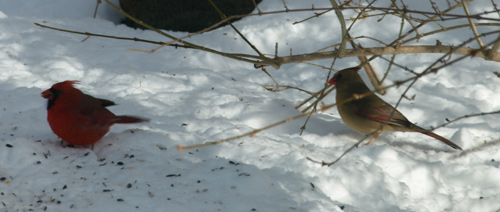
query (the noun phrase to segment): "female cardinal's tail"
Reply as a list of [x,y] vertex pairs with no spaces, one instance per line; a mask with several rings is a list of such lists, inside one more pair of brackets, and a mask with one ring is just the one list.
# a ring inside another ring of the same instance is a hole
[[116,116],[117,120],[113,123],[124,124],[129,124],[134,123],[147,122],[150,120],[148,119],[138,117],[128,116]]
[[434,138],[446,144],[455,149],[462,150],[464,150],[461,147],[449,140],[434,133],[428,130],[426,130],[415,125],[416,127],[415,129],[416,131]]

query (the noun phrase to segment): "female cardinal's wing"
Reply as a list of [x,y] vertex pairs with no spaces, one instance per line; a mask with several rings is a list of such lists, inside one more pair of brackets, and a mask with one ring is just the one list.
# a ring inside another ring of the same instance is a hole
[[[362,118],[378,122],[382,124],[386,123],[389,125],[406,128],[410,128],[412,124],[405,116],[393,107],[387,103],[380,99],[376,101],[372,101],[372,103],[368,103],[365,105],[372,105],[370,106],[360,108],[356,114],[357,115]],[[391,115],[392,112],[392,117]]]

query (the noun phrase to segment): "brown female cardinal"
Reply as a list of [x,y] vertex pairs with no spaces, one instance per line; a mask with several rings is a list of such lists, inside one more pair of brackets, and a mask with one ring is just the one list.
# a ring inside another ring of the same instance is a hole
[[[380,133],[384,133],[396,131],[409,132],[418,132],[434,138],[446,144],[455,149],[462,150],[461,147],[445,138],[438,135],[428,130],[422,128],[412,123],[401,113],[393,107],[381,99],[366,86],[360,76],[357,72],[361,67],[355,67],[338,71],[328,83],[336,86],[337,91],[336,96],[337,108],[340,115],[345,124],[357,131],[366,134],[372,133],[376,130],[380,128],[381,125],[386,124],[379,131],[374,133],[372,138],[369,143],[378,137]],[[354,99],[351,101],[346,101],[349,99]],[[359,97],[365,95],[367,96],[361,97]]]
[[111,101],[103,99],[99,99],[83,93],[83,92],[73,87],[79,81],[63,81],[55,84],[49,89],[41,93],[42,97],[48,99],[47,112],[47,120],[53,132],[62,139],[67,142],[76,145],[88,145],[93,144],[100,140],[109,130],[113,124],[124,124],[144,122],[149,120],[143,118],[128,116],[117,116],[104,107],[115,105],[115,103]]

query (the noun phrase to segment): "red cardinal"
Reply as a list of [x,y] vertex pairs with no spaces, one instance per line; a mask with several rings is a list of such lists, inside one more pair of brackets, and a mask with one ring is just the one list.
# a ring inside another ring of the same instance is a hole
[[128,116],[117,116],[104,107],[115,105],[115,103],[111,101],[103,99],[99,99],[83,93],[83,92],[73,87],[79,81],[63,81],[55,84],[49,89],[41,93],[42,97],[48,99],[47,114],[47,119],[52,131],[66,142],[76,145],[88,145],[93,144],[100,140],[109,130],[112,125],[116,123],[120,124],[124,124],[144,122],[149,120],[143,118]]
[[[329,84],[336,85],[337,89],[336,100],[337,104],[337,108],[342,119],[346,125],[359,132],[367,134],[371,133],[380,128],[381,125],[387,123],[378,132],[374,133],[373,137],[368,144],[378,137],[379,133],[383,133],[396,131],[409,132],[418,132],[434,138],[446,144],[455,149],[462,150],[462,148],[449,140],[430,131],[422,128],[412,123],[400,112],[374,94],[365,84],[357,72],[361,67],[354,67],[339,71],[329,80]],[[361,98],[355,98],[361,95],[367,95]],[[351,101],[346,101],[350,98],[354,99]]]

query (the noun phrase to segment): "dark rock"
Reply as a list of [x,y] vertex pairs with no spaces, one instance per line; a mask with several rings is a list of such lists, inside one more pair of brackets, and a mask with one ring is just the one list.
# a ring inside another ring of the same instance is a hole
[[[120,5],[123,10],[139,20],[156,28],[175,31],[179,31],[196,32],[206,28],[222,20],[221,17],[213,7],[207,0],[120,0]],[[213,0],[219,9],[228,17],[232,15],[240,15],[247,14],[253,11],[255,7],[253,0]],[[143,28],[142,26],[127,18],[124,22],[127,25],[136,28]],[[255,0],[256,3],[260,3],[262,0]],[[232,22],[236,21],[233,18]]]

